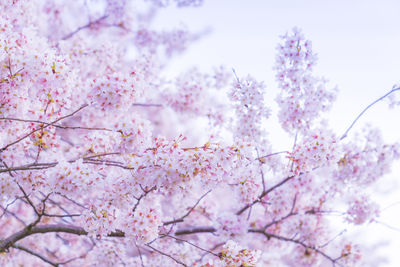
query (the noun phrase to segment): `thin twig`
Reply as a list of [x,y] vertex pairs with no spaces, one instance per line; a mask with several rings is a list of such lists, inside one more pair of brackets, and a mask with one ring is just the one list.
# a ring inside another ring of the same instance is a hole
[[391,90],[387,93],[381,97],[377,99],[371,103],[363,110],[362,111],[351,124],[347,129],[340,139],[341,140],[347,137],[348,132],[350,131],[355,124],[366,111],[378,102],[382,100],[388,96],[396,91],[399,91],[400,89],[400,87],[398,87]]
[[144,267],[144,264],[141,251],[138,245],[135,243],[135,245],[138,251],[141,263],[141,266]]
[[373,221],[384,226],[390,229],[395,231],[400,232],[400,228],[392,226],[384,222],[379,221],[375,220]]
[[163,252],[155,248],[150,245],[147,244],[146,246],[161,254],[162,255],[163,255],[171,259],[177,263],[186,267],[188,266],[184,263],[176,259],[170,255]]
[[9,147],[17,143],[18,143],[28,137],[32,134],[36,132],[44,129],[62,120],[73,116],[77,113],[89,105],[87,104],[85,104],[73,112],[65,116],[63,116],[52,122],[36,129],[32,131],[20,138],[19,138],[13,142],[10,143],[0,149],[0,153],[1,152],[5,150]]
[[[261,179],[263,191],[262,189],[263,193],[266,189],[265,182],[264,173],[262,167],[263,166],[260,166],[260,169]],[[261,159],[259,155],[258,149],[256,149],[257,157],[257,158],[261,163],[265,163],[263,161],[264,158]],[[250,217],[250,213],[249,216],[247,217]]]
[[0,216],[1,219],[6,213],[13,217],[19,222],[23,225],[26,226],[28,225],[14,213],[8,210],[2,206],[0,206],[3,210],[3,212],[2,216]]
[[188,244],[197,248],[198,248],[198,249],[213,255],[219,258],[219,255],[216,254],[211,251],[200,247],[195,244],[192,243],[186,240],[182,239],[169,235],[163,235],[160,237],[168,237],[176,240],[182,242],[188,243]]
[[298,214],[297,212],[294,212],[295,207],[297,198],[297,194],[296,194],[293,200],[290,212],[286,215],[277,220],[273,220],[273,221],[269,223],[264,226],[264,230],[266,230],[271,226],[279,223],[283,221],[292,216],[294,216]]
[[283,241],[290,242],[296,244],[297,244],[303,247],[307,250],[308,249],[314,251],[327,259],[335,266],[337,264],[341,266],[337,261],[345,256],[341,256],[337,258],[333,258],[315,246],[309,245],[308,246],[305,242],[298,239],[290,238],[282,236],[267,232],[263,229],[249,229],[249,232],[262,234],[266,236],[268,240],[272,238]]
[[[261,199],[267,195],[269,193],[273,191],[279,187],[283,185],[295,177],[296,177],[296,175],[292,175],[287,177],[281,181],[265,191],[262,192],[258,199],[255,200],[251,203],[247,205],[241,209],[235,214],[239,215],[242,214],[242,213],[255,204],[261,201]],[[298,175],[302,175],[302,173]]]
[[266,158],[277,155],[287,153],[290,151],[280,151],[278,152],[271,153],[257,158],[256,159],[256,160],[260,160],[261,161]]
[[43,256],[38,253],[35,252],[25,247],[20,245],[15,244],[11,247],[18,249],[34,256],[39,258],[43,261],[53,266],[58,267],[59,265],[59,264],[54,262]]
[[148,107],[163,107],[163,105],[161,104],[153,104],[139,103],[135,103],[131,105],[133,106]]
[[91,27],[93,25],[100,23],[100,22],[108,17],[108,15],[103,15],[103,16],[92,22],[90,22],[85,25],[78,27],[77,29],[63,37],[62,40],[66,40],[70,38],[74,35],[78,33],[80,31],[87,28]]
[[192,206],[188,212],[178,219],[177,219],[170,221],[164,223],[164,225],[174,224],[175,223],[179,222],[183,222],[185,218],[191,214],[191,213],[196,207],[204,197],[212,191],[213,190],[209,190],[198,199],[196,203]]

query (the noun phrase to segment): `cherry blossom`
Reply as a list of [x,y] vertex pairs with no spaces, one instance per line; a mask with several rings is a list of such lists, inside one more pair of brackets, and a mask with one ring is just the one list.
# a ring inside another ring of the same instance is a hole
[[[377,102],[396,95],[398,85],[365,108],[351,123],[344,133],[336,132],[324,117],[336,98],[337,89],[329,87],[326,79],[314,75],[317,59],[310,42],[297,27],[283,36],[277,50],[275,70],[280,92],[277,97],[278,111],[267,105],[270,85],[249,75],[242,76],[222,66],[206,72],[194,66],[174,76],[166,70],[172,60],[204,34],[190,32],[185,26],[161,30],[154,25],[157,12],[172,5],[187,8],[202,5],[200,0],[152,1],[116,1],[112,0],[75,1],[6,0],[0,3],[0,193],[0,266],[209,266],[367,266],[365,248],[343,230],[332,224],[332,215],[337,215],[346,226],[376,223],[380,208],[366,192],[391,169],[391,164],[400,157],[400,143],[386,143],[378,130],[369,126],[359,133],[353,127],[361,116]],[[266,126],[276,114],[281,125],[293,140],[285,150],[277,150]]]

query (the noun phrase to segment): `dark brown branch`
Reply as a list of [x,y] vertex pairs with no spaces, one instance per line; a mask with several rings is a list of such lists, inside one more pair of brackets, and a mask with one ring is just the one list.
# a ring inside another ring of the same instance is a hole
[[17,184],[19,188],[23,194],[25,199],[26,199],[28,203],[32,208],[34,210],[35,214],[39,216],[39,213],[32,201],[31,201],[29,197],[26,193],[25,191],[19,183],[17,183]]
[[40,254],[33,251],[25,247],[20,245],[15,244],[11,247],[18,249],[34,256],[39,258],[43,261],[53,266],[58,267],[59,265],[59,263],[56,263],[41,255]]
[[[71,225],[59,224],[53,224],[49,225],[38,225],[31,227],[27,227],[22,230],[18,232],[13,234],[5,239],[0,240],[0,253],[5,252],[13,245],[18,241],[28,236],[41,233],[41,234],[48,233],[68,233],[78,235],[88,235],[88,232],[81,227]],[[114,231],[106,236],[113,237],[125,237],[124,233],[120,231]]]
[[1,206],[0,207],[2,210],[3,208],[3,213],[0,217],[1,218],[6,214],[8,214],[13,217],[19,222],[23,225],[26,226],[26,223],[14,213]]
[[52,126],[57,128],[66,129],[73,129],[92,130],[111,131],[113,131],[113,130],[105,128],[92,127],[74,126],[63,125],[46,122],[38,120],[34,120],[24,119],[15,118],[3,117],[4,118],[0,118],[0,120],[12,121],[27,122],[31,123],[35,123]]
[[141,251],[139,246],[135,243],[136,248],[137,248],[141,263],[141,266],[144,267],[143,259]]
[[0,219],[4,216],[10,206],[14,204],[14,203],[21,198],[17,197],[14,199],[14,200],[7,204],[5,208],[2,206],[0,207],[3,209],[3,213],[4,214],[0,215]]
[[[340,257],[334,258],[328,255],[320,249],[323,246],[315,246],[306,244],[305,242],[298,239],[290,238],[281,236],[271,233],[267,232],[265,228],[263,229],[257,229],[251,228],[247,230],[250,233],[258,233],[263,235],[267,237],[268,240],[272,238],[283,241],[294,243],[300,245],[306,249],[308,249],[314,251],[327,259],[332,262],[333,265],[338,264],[339,264],[338,261],[345,256],[341,255]],[[186,229],[180,230],[176,232],[175,233],[176,236],[183,235],[187,235],[201,233],[213,233],[217,230],[216,229],[212,227],[194,227],[196,228]],[[295,200],[292,202],[295,203]],[[293,213],[293,208],[292,211]]]
[[[18,241],[31,235],[42,233],[68,233],[78,235],[88,235],[88,232],[83,229],[83,228],[71,225],[57,224],[52,225],[38,225],[31,227],[27,227],[3,240],[0,240],[0,253],[7,252],[9,248],[15,246]],[[334,264],[339,264],[336,262],[345,256],[333,258],[328,255],[319,248],[321,247],[306,244],[305,242],[298,239],[281,236],[267,232],[266,229],[257,229],[251,228],[247,231],[250,233],[257,233],[262,234],[269,239],[273,238],[279,240],[297,244],[307,249],[314,251],[329,260]],[[196,227],[192,228],[179,230],[175,232],[175,236],[203,233],[213,233],[217,230],[213,227]],[[115,231],[106,236],[111,237],[125,237],[125,234],[121,231]],[[146,246],[163,255],[170,257],[170,256],[154,248],[147,244]],[[184,240],[168,235],[170,237],[183,242],[189,242]],[[175,259],[174,260],[180,264],[186,266],[185,264]],[[294,207],[294,203],[291,211],[293,214]],[[203,250],[210,253],[210,251],[202,249]]]
[[56,164],[52,165],[42,166],[26,165],[14,167],[9,167],[4,169],[0,169],[0,173],[7,172],[11,172],[25,170],[38,170],[47,169],[53,167],[58,164]]
[[219,258],[219,255],[216,254],[211,251],[200,247],[195,244],[192,243],[186,240],[175,237],[167,234],[168,235],[163,235],[160,237],[168,237],[176,240],[182,242],[188,243],[188,244],[197,248],[198,248],[198,249],[213,255]]
[[281,181],[265,191],[262,192],[258,199],[255,200],[251,203],[245,206],[236,213],[238,215],[242,214],[242,213],[255,204],[261,201],[261,199],[267,195],[269,193],[273,191],[279,187],[283,185],[295,177],[296,177],[296,175],[292,175],[287,177]]
[[175,224],[173,223],[183,222],[185,218],[191,214],[191,213],[196,207],[204,197],[212,191],[213,190],[209,190],[198,199],[196,203],[192,206],[188,212],[181,217],[177,219],[171,221],[165,222],[164,221],[164,225]]
[[74,200],[60,193],[55,193],[58,195],[59,195],[67,200],[80,207],[84,209],[88,209],[88,208]]
[[[50,198],[47,200],[52,204],[57,207],[65,213],[65,214],[60,215],[58,214],[49,214],[45,212],[43,212],[43,216],[52,217],[61,217],[59,218],[70,217],[73,221],[73,217],[81,216],[81,214],[72,214],[59,203],[54,200]],[[42,196],[46,196],[41,192]]]
[[[2,162],[6,169],[9,169],[9,167],[7,163],[2,159],[0,157],[0,161]],[[11,171],[8,171],[11,177],[15,177],[14,176]]]
[[73,116],[77,113],[89,105],[87,104],[85,104],[73,112],[67,115],[61,117],[48,124],[42,126],[34,130],[33,130],[27,134],[8,144],[2,148],[1,147],[0,152],[4,151],[5,150],[9,147],[17,143],[18,143],[28,137],[32,134],[36,132],[44,129],[62,120]]
[[163,255],[171,259],[177,263],[186,267],[187,267],[187,265],[171,256],[171,255],[165,253],[155,248],[150,245],[145,245],[148,247],[162,255]]
[[264,226],[264,230],[266,230],[271,226],[279,223],[292,216],[294,216],[298,214],[297,212],[294,212],[296,202],[297,198],[297,194],[296,194],[292,203],[292,206],[290,212],[286,215],[277,220],[273,220],[273,221],[269,223]]
[[175,232],[175,235],[179,236],[180,235],[187,235],[201,233],[212,233],[216,232],[216,229],[213,227],[194,227],[196,228],[185,229],[179,230]]
[[[9,167],[5,164],[4,163],[5,168],[0,168],[0,173],[4,172],[8,172],[24,170],[39,170],[51,168],[57,165],[59,163],[57,162],[49,162],[45,163],[39,162],[34,162],[30,164],[20,165],[22,166]],[[84,161],[83,163],[89,164],[100,165],[114,166],[126,169],[134,169],[123,165],[123,163],[121,162],[105,160],[94,159],[94,158],[103,156],[112,155],[118,155],[121,153],[117,152],[109,152],[111,153],[106,153],[95,155],[85,157],[81,157]],[[67,162],[72,163],[76,161],[81,158],[76,159],[70,160]]]
[[144,195],[143,193],[138,199],[137,197],[137,201],[136,203],[132,209],[133,214],[134,213],[141,201],[144,197],[152,191],[157,189],[157,187],[155,186],[148,190],[143,189],[141,183],[140,186],[143,191],[144,191]]
[[262,234],[267,237],[268,241],[272,238],[279,240],[297,244],[303,247],[307,250],[308,249],[313,251],[327,259],[335,266],[335,264],[339,264],[340,265],[337,261],[344,257],[342,256],[341,256],[337,258],[332,258],[332,257],[328,255],[317,247],[312,245],[308,245],[303,241],[297,239],[280,236],[272,233],[267,232],[263,229],[249,229],[248,232],[253,233],[257,233]]

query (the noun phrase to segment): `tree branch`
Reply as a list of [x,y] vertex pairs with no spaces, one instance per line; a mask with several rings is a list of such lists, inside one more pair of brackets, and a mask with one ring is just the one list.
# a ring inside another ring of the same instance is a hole
[[92,25],[100,23],[100,22],[108,17],[108,15],[103,15],[103,16],[92,22],[90,22],[85,25],[78,27],[77,29],[63,37],[62,40],[66,40],[70,38],[74,35],[78,33],[80,31],[87,28],[91,27]]
[[216,232],[216,229],[213,227],[195,227],[195,228],[179,230],[175,232],[175,235],[179,236],[180,235],[187,235],[199,233],[212,233]]
[[[59,224],[51,224],[49,225],[38,225],[31,227],[26,227],[22,230],[18,232],[13,234],[5,239],[0,240],[0,253],[5,252],[18,241],[22,239],[31,235],[37,234],[52,233],[68,233],[78,235],[88,235],[88,232],[81,227],[71,225]],[[116,231],[106,235],[109,237],[125,237],[125,233],[120,231]]]
[[267,232],[263,229],[249,229],[248,232],[254,233],[258,233],[262,234],[267,237],[268,241],[272,238],[283,241],[290,242],[296,244],[297,244],[303,247],[307,250],[308,249],[313,251],[319,254],[327,259],[335,266],[335,264],[339,264],[341,266],[337,261],[345,256],[341,255],[340,257],[334,258],[328,255],[317,247],[312,245],[308,245],[304,242],[297,239],[289,238],[281,236]]
[[170,221],[164,223],[164,225],[175,224],[173,223],[183,222],[186,217],[190,215],[190,214],[196,207],[204,197],[212,191],[213,190],[209,190],[198,199],[196,203],[192,206],[188,212],[181,217],[177,219]]
[[[241,209],[236,213],[236,215],[240,215],[241,214],[249,208],[253,206],[255,204],[261,201],[261,199],[267,195],[269,193],[273,191],[277,188],[281,186],[289,181],[295,177],[296,177],[296,175],[292,175],[287,177],[278,183],[271,187],[265,191],[262,192],[258,199],[255,200],[251,203],[247,205]],[[301,175],[300,173],[299,175]]]
[[49,122],[42,121],[38,120],[20,119],[19,118],[3,117],[4,118],[0,118],[0,120],[10,121],[14,121],[25,122],[42,124],[52,126],[57,128],[66,129],[75,129],[90,130],[109,131],[113,131],[113,130],[105,128],[91,127],[76,126],[72,126],[56,124]]
[[350,131],[355,124],[366,111],[378,102],[382,100],[391,94],[395,92],[400,90],[400,87],[398,87],[391,90],[387,93],[381,97],[377,99],[371,103],[363,110],[362,111],[351,124],[347,129],[340,139],[341,140],[347,137],[348,132]]
[[171,256],[171,255],[165,253],[149,245],[145,245],[148,247],[162,255],[163,255],[171,259],[177,263],[186,267],[187,267],[187,265]]
[[59,265],[59,263],[56,263],[41,255],[25,247],[20,245],[15,244],[11,247],[18,249],[34,256],[39,258],[45,262],[53,266],[58,267]]
[[160,237],[168,237],[176,240],[182,242],[188,243],[188,244],[197,248],[198,248],[198,249],[213,255],[219,258],[219,255],[216,254],[211,251],[198,246],[197,245],[190,242],[186,240],[182,239],[166,234],[167,235],[163,235]]
[[23,140],[28,137],[32,134],[36,132],[44,129],[62,120],[73,116],[77,113],[89,105],[87,104],[85,104],[73,112],[67,115],[61,117],[57,119],[52,122],[42,126],[34,130],[33,130],[27,134],[8,144],[2,148],[1,147],[0,152],[4,151],[5,150],[9,147]]

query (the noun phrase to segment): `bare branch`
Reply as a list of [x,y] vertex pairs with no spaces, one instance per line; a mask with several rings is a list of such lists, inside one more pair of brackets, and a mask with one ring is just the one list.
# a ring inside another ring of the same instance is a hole
[[141,200],[151,192],[151,191],[156,190],[157,187],[155,186],[153,187],[149,190],[144,190],[140,184],[141,189],[144,191],[144,195],[143,193],[138,199],[137,197],[137,201],[132,210],[132,212],[136,212],[135,211],[140,203]]
[[344,139],[355,124],[366,111],[374,105],[388,96],[393,93],[400,90],[400,87],[398,87],[391,90],[387,93],[381,97],[377,99],[371,103],[363,110],[362,111],[351,124],[347,129],[340,139],[340,140]]
[[308,249],[313,251],[327,259],[335,266],[337,263],[340,267],[341,265],[337,261],[344,257],[343,255],[337,258],[332,258],[332,257],[328,255],[317,247],[312,245],[307,245],[305,242],[298,239],[290,238],[281,236],[271,233],[267,232],[263,229],[249,229],[248,231],[252,233],[258,233],[262,234],[267,237],[268,240],[272,238],[283,241],[290,242],[296,244],[297,244],[303,247],[307,250]]
[[168,237],[176,240],[182,242],[188,243],[188,244],[197,248],[198,248],[198,249],[213,255],[219,258],[219,256],[211,251],[200,247],[195,244],[192,243],[186,240],[182,239],[169,235],[163,235],[160,237]]
[[288,153],[290,151],[278,151],[280,152],[276,152],[269,154],[256,158],[258,160],[262,162],[263,163],[266,158],[277,155],[282,154]]
[[144,265],[141,251],[139,246],[135,243],[135,245],[138,251],[141,263],[141,266],[144,267]]
[[0,118],[0,120],[10,121],[14,121],[25,122],[42,124],[52,126],[57,128],[66,129],[73,129],[92,130],[109,131],[113,131],[113,130],[105,128],[93,127],[74,126],[63,125],[46,122],[38,120],[33,120],[16,118],[4,117],[2,118]]
[[146,246],[159,253],[162,255],[163,255],[171,259],[177,263],[186,267],[187,267],[187,265],[171,256],[171,255],[165,253],[155,248],[150,245],[146,245]]
[[2,206],[0,206],[1,209],[3,209],[3,213],[0,217],[0,219],[6,214],[8,214],[13,217],[19,222],[23,225],[26,226],[27,224],[15,214],[15,213],[8,210],[7,211],[7,207],[5,208]]
[[33,209],[35,213],[35,214],[39,216],[39,213],[35,206],[32,202],[29,197],[26,193],[25,191],[19,183],[17,183],[17,184],[19,188],[23,194],[25,199],[26,199],[29,204]]
[[[287,177],[281,181],[265,191],[262,192],[258,199],[255,200],[251,203],[247,205],[238,211],[236,214],[239,215],[241,214],[249,208],[253,206],[255,204],[261,201],[261,199],[267,195],[269,193],[273,191],[279,187],[283,185],[295,177],[296,177],[296,175],[292,175]],[[301,175],[303,174],[299,174],[299,176]]]
[[379,220],[375,220],[373,221],[384,226],[390,229],[395,231],[400,232],[400,228],[396,227],[395,227],[384,222],[378,221]]
[[27,134],[8,144],[2,148],[1,147],[0,152],[4,151],[5,150],[9,147],[23,140],[28,137],[32,134],[36,132],[44,129],[60,121],[73,116],[77,113],[89,105],[87,104],[85,104],[73,112],[67,115],[63,116],[48,124],[42,126],[38,128],[33,130]]
[[135,103],[131,105],[133,106],[148,107],[163,107],[163,105],[161,104],[153,104],[139,103]]
[[[0,253],[5,251],[14,244],[18,241],[28,236],[40,233],[68,233],[78,235],[88,235],[88,232],[81,227],[71,225],[61,224],[51,224],[47,225],[37,225],[30,227],[26,227],[22,230],[4,239],[0,240]],[[125,237],[124,233],[120,231],[116,231],[106,235],[109,237]]]
[[208,191],[200,197],[197,201],[190,209],[186,214],[179,218],[171,221],[165,222],[164,225],[175,224],[173,223],[183,222],[185,218],[191,214],[191,213],[196,207],[204,197],[212,191],[213,190],[210,190]]
[[[261,180],[263,192],[266,190],[265,181],[264,173],[262,167],[262,165],[260,168]],[[265,158],[266,157],[260,158],[259,154],[258,149],[256,149],[257,157],[257,158],[260,162],[261,164],[265,163]],[[248,216],[249,218],[250,216],[250,211]]]
[[66,40],[70,38],[74,35],[78,33],[80,31],[87,28],[91,27],[92,25],[99,24],[100,22],[108,17],[108,15],[103,15],[103,16],[94,21],[90,22],[85,25],[78,27],[77,29],[63,37],[62,40]]
[[175,234],[175,235],[179,236],[180,235],[187,235],[199,233],[212,233],[216,232],[216,229],[213,227],[196,227],[194,228],[184,229],[176,231]]
[[18,249],[34,256],[39,258],[43,261],[53,266],[58,267],[59,265],[59,263],[56,263],[47,258],[42,255],[31,250],[25,247],[20,245],[15,244],[11,247]]
[[294,212],[296,202],[297,198],[297,194],[296,194],[292,203],[292,206],[290,212],[288,214],[277,220],[273,220],[273,221],[269,223],[264,226],[264,230],[268,229],[271,226],[279,223],[292,216],[294,216],[298,214],[297,212]]

